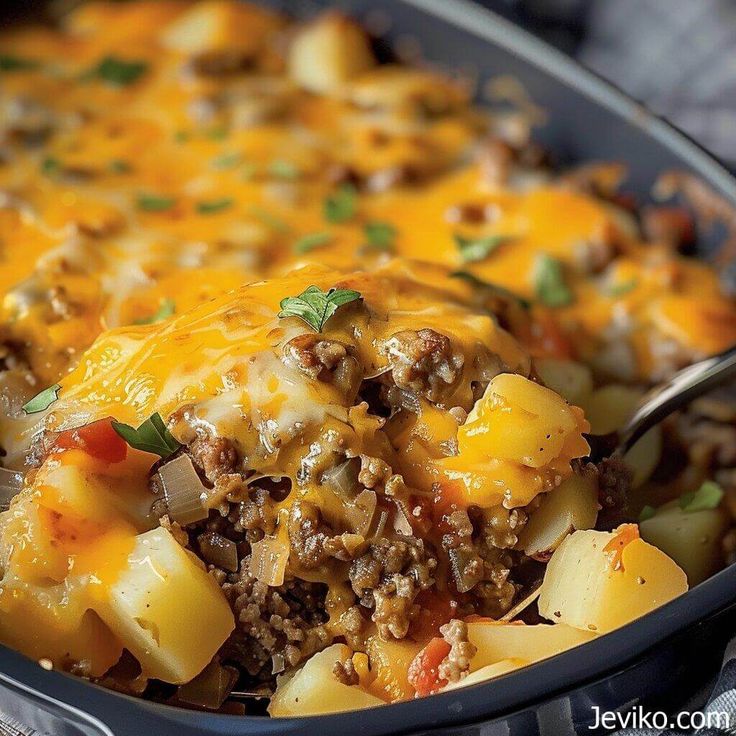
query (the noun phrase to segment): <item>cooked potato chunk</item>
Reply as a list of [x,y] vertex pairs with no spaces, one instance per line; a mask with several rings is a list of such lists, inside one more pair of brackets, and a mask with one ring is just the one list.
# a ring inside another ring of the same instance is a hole
[[481,668],[474,672],[470,673],[467,677],[445,686],[442,691],[447,691],[484,682],[508,673],[514,670],[527,666],[530,662],[519,658],[509,658]]
[[167,530],[158,528],[135,537],[135,547],[128,556],[128,564],[97,607],[99,615],[140,663],[145,674],[171,683],[188,682],[206,666],[234,628],[233,614],[219,588],[198,560],[177,543]]
[[721,542],[728,526],[727,514],[720,508],[686,512],[681,509],[677,501],[673,501],[659,508],[654,516],[640,523],[641,537],[671,557],[685,572],[690,586],[698,584],[715,572],[722,564]]
[[353,710],[384,704],[383,700],[367,692],[357,685],[352,686],[341,683],[332,672],[337,661],[344,662],[352,657],[352,652],[346,644],[335,644],[312,656],[295,674],[278,677],[276,690],[272,698],[268,709],[271,716],[279,717],[312,715]]
[[375,61],[365,32],[349,19],[337,13],[330,13],[302,29],[293,40],[289,54],[288,62],[289,74],[297,83],[310,91],[329,94],[339,90],[347,81],[374,66]]
[[526,625],[522,623],[504,623],[484,620],[468,623],[468,638],[478,649],[471,662],[471,673],[504,660],[520,659],[528,663],[541,660],[596,638],[592,632],[579,630],[561,623],[552,625],[543,624],[535,625]]
[[593,528],[597,519],[598,505],[598,495],[597,480],[594,474],[583,475],[573,474],[558,487],[547,494],[543,499],[538,509],[533,512],[520,537],[520,545],[528,556],[545,558],[558,547],[566,536],[576,530]]
[[563,623],[581,630],[605,633],[636,619],[687,591],[688,587],[685,573],[663,552],[639,538],[636,525],[625,525],[612,533],[593,531],[578,531],[566,538],[552,556],[547,567],[538,603],[539,613],[551,621]]

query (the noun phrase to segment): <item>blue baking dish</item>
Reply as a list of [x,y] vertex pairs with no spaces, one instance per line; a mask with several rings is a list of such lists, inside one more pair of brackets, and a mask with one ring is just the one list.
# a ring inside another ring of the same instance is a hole
[[[627,710],[640,703],[654,709],[661,700],[704,683],[717,667],[720,655],[736,621],[736,568],[725,569],[680,598],[637,621],[598,640],[493,681],[415,701],[356,712],[298,719],[219,715],[183,710],[122,695],[57,672],[48,672],[16,652],[0,647],[0,711],[37,731],[58,736],[276,736],[324,736],[410,734],[496,735],[592,733],[596,710]],[[481,82],[503,74],[519,81],[533,101],[548,113],[548,122],[537,131],[536,139],[563,161],[612,160],[624,162],[630,170],[625,187],[645,202],[660,172],[677,169],[697,176],[728,204],[736,205],[736,182],[723,167],[688,138],[607,83],[492,12],[464,0],[348,0],[337,5],[361,20],[381,20],[388,43],[412,38],[424,57],[448,69],[470,71]],[[328,2],[267,2],[297,16],[315,13]],[[30,2],[3,8],[4,18],[41,11],[42,3]],[[714,247],[713,239],[704,238],[704,254]]]

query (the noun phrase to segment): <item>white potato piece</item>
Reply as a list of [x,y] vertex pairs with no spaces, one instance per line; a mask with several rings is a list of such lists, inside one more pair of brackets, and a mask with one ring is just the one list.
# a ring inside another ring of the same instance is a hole
[[102,619],[140,663],[145,675],[177,684],[188,682],[207,665],[234,628],[233,614],[219,587],[197,559],[178,544],[167,530],[158,528],[136,536],[134,548],[127,558],[127,566],[109,586],[107,595],[94,608]]
[[[582,404],[586,417],[590,423],[592,434],[606,434],[621,428],[632,414],[644,393],[640,390],[629,386],[613,384],[594,391]],[[649,478],[659,462],[662,451],[662,431],[660,426],[655,426],[640,439],[636,444],[624,457],[625,461],[635,473],[631,484],[635,488],[641,486]]]
[[289,51],[288,62],[289,75],[299,85],[310,91],[329,94],[339,91],[347,81],[375,66],[375,60],[366,34],[357,24],[339,13],[329,13],[303,28],[293,40]]
[[587,530],[578,531],[567,537],[553,554],[547,566],[538,603],[539,613],[550,621],[566,624],[580,630],[606,633],[634,620],[685,592],[688,588],[686,574],[665,553],[640,538],[635,525],[624,525],[612,533]]
[[186,54],[195,54],[213,50],[237,50],[245,52],[252,51],[263,47],[270,33],[277,29],[281,24],[278,15],[254,5],[226,0],[204,0],[193,5],[162,30],[161,42],[166,48]]
[[476,684],[493,679],[510,672],[528,665],[530,662],[523,659],[515,658],[509,658],[484,667],[471,673],[464,678],[456,682],[447,685],[441,690],[444,692]]
[[589,631],[582,631],[561,623],[550,625],[546,624],[528,625],[521,623],[501,623],[488,620],[468,623],[468,640],[477,647],[477,651],[471,662],[471,673],[503,660],[521,659],[529,663],[547,658],[594,639],[596,635]]
[[550,358],[539,358],[533,361],[538,374],[546,386],[562,396],[570,403],[580,406],[589,398],[593,390],[593,380],[592,373],[588,367],[575,361]]
[[558,487],[549,492],[542,500],[538,509],[533,512],[522,532],[519,539],[520,546],[529,557],[544,558],[558,547],[566,536],[576,530],[594,528],[598,511],[598,490],[596,477],[593,473],[584,475],[573,474]]
[[690,587],[698,584],[714,573],[722,564],[721,541],[728,527],[728,520],[726,512],[719,508],[688,512],[682,510],[676,500],[659,508],[653,517],[641,522],[639,526],[642,539],[657,547],[674,560],[686,572]]
[[268,708],[269,714],[274,717],[305,716],[354,710],[384,704],[383,700],[367,692],[357,685],[352,686],[346,685],[337,680],[333,673],[333,668],[336,662],[350,659],[353,653],[346,644],[335,644],[314,655],[299,669],[294,674],[278,677],[277,686]]

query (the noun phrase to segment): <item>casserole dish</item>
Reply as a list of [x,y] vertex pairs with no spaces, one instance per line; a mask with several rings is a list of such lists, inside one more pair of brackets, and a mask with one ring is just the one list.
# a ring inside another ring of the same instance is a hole
[[[563,101],[553,80],[547,78],[543,68],[555,68],[554,56],[540,58],[536,71],[523,59],[527,53],[522,46],[515,47],[517,56],[505,58],[504,44],[483,52],[483,63],[477,64],[481,76],[502,68],[505,75],[521,79],[527,90],[555,122],[541,138],[551,148],[569,159],[614,158],[637,163],[632,167],[631,188],[644,194],[654,181],[657,173],[674,165],[706,177],[721,194],[729,196],[730,183],[715,166],[711,172],[708,160],[663,126],[604,88],[593,86],[585,75],[581,77],[582,86],[599,98],[597,102],[612,105],[613,110],[598,107],[579,92],[573,93],[574,102],[564,98],[564,111],[560,106]],[[600,664],[606,659],[600,654],[612,650],[618,654],[609,658],[609,666],[622,666],[631,657],[643,652],[646,645],[668,634],[676,635],[687,619],[675,616],[673,607],[663,609],[659,618],[652,617],[646,629],[642,623],[623,631],[636,631],[628,640],[610,639],[611,647],[600,646],[588,648],[588,658],[572,656],[555,661],[559,668],[544,672],[541,665],[502,682],[511,684],[493,691],[494,708],[488,711],[487,690],[477,687],[459,695],[447,695],[437,699],[437,705],[406,703],[369,722],[369,733],[396,732],[397,729],[420,731],[432,726],[448,726],[455,732],[462,722],[473,723],[535,700],[543,691],[569,687],[574,683],[603,673]],[[196,732],[304,732],[304,722],[287,720],[277,724],[242,719],[237,722],[223,717],[185,715],[149,704],[122,707],[117,718],[112,702],[121,702],[118,695],[102,697],[88,689],[76,695],[64,692],[62,700],[82,703],[91,714],[105,715],[115,733],[139,732],[149,717],[171,718],[177,732],[185,732],[187,725]],[[484,49],[479,39],[461,38],[462,31],[450,27],[439,33],[429,32],[424,53],[455,68],[463,68],[470,56],[461,58],[454,51],[461,48],[473,54],[477,44],[478,54]],[[687,607],[691,622],[718,611],[718,589],[711,581],[696,591],[700,605],[690,598]],[[366,725],[367,720],[355,714],[310,721],[316,729],[342,731],[354,724]],[[403,29],[410,30],[418,21],[404,6],[385,8],[397,17],[394,27],[397,39]],[[641,690],[629,673],[620,676],[629,678],[617,689],[615,703],[627,702]],[[472,8],[451,5],[450,15],[459,9],[463,11],[457,21],[478,28]],[[651,681],[653,669],[664,665],[646,657],[637,665]],[[690,646],[698,646],[697,638],[671,643],[689,659]],[[504,36],[515,32],[497,22],[488,28],[491,35],[500,31]],[[78,687],[49,674],[49,687]],[[423,18],[420,27],[430,30],[437,19]],[[666,666],[669,672],[677,672],[676,659],[670,659]],[[561,66],[562,77],[570,81],[572,74],[567,67]],[[602,706],[604,699],[597,692],[591,701]],[[583,144],[593,130],[591,149]],[[575,714],[574,720],[585,722],[584,712]],[[711,599],[697,592],[705,589],[711,590]],[[566,111],[575,110],[573,120],[562,114]],[[162,733],[163,722],[150,728]],[[625,118],[635,118],[635,128]],[[713,629],[711,635],[716,638],[719,629]],[[126,724],[134,722],[134,732]],[[9,658],[8,673],[14,660]],[[140,715],[131,721],[132,713]]]

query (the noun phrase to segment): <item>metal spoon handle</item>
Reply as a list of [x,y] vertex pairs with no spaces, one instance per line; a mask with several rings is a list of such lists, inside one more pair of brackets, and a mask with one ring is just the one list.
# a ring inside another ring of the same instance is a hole
[[668,381],[654,388],[644,396],[637,410],[619,433],[618,449],[623,454],[635,444],[646,432],[673,412],[713,389],[736,378],[736,345],[720,354],[691,365],[674,374]]

